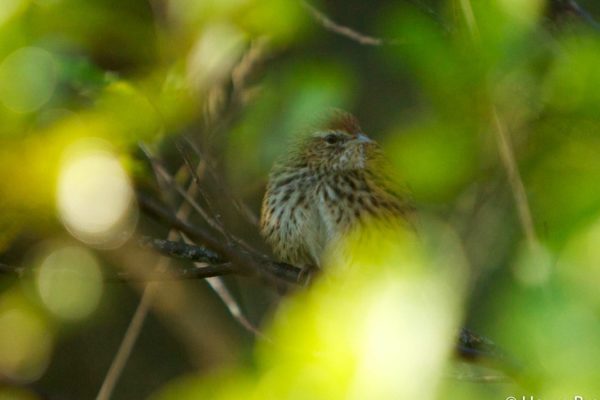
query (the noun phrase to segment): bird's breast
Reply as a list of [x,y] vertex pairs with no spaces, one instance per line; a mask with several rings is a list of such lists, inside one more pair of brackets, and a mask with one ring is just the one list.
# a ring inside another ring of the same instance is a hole
[[317,200],[315,188],[315,176],[306,171],[297,171],[293,173],[285,174],[271,179],[267,191],[263,204],[261,223],[262,234],[272,247],[274,251],[282,260],[301,267],[306,266],[318,266],[324,243],[323,230],[318,214]]

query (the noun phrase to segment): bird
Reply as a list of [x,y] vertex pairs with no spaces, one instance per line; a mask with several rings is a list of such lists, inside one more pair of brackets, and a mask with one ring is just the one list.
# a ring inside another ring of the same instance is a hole
[[[288,149],[274,165],[270,173],[262,205],[260,223],[261,234],[280,260],[300,268],[310,274],[315,270],[326,268],[326,256],[344,237],[373,223],[380,223],[393,230],[397,227],[411,231],[418,237],[416,211],[407,189],[401,190],[399,183],[390,178],[385,158],[380,145],[364,133],[356,117],[344,111],[335,110],[325,122],[308,135],[291,144]],[[492,341],[465,328],[459,330],[455,351],[459,359],[475,363],[486,362],[508,375],[512,371],[505,355]],[[383,233],[390,233],[389,229],[382,229]]]
[[298,267],[305,271],[324,269],[326,255],[337,242],[352,231],[373,221],[408,226],[414,212],[409,196],[403,191],[396,190],[396,186],[385,171],[385,159],[380,145],[364,133],[356,117],[344,111],[334,110],[327,119],[309,134],[292,143],[287,150],[274,165],[269,176],[261,211],[260,228],[262,236],[280,260]]

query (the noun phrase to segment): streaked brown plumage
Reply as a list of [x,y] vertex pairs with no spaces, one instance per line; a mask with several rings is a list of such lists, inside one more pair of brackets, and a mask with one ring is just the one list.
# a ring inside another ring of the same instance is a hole
[[304,268],[322,267],[322,258],[328,247],[346,233],[366,222],[375,219],[390,223],[405,223],[411,208],[406,200],[393,192],[380,167],[382,158],[379,146],[362,132],[356,119],[348,113],[336,112],[333,118],[326,125],[298,143],[273,167],[262,206],[261,223],[261,232],[267,242],[271,245],[276,256],[288,263]]

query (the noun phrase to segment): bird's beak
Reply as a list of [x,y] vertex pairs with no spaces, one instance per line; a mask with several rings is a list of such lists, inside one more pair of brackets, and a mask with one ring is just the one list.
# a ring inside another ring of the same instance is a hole
[[376,143],[366,135],[363,133],[359,133],[353,140],[353,142],[360,144],[371,144]]

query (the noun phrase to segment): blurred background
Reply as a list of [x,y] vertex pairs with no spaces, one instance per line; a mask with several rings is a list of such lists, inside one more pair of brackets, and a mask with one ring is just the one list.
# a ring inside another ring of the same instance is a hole
[[[112,394],[113,399],[257,398],[290,399],[503,398],[549,398],[600,397],[600,135],[600,24],[600,3],[590,0],[484,0],[322,1],[260,0],[4,0],[0,6],[0,381],[0,399],[95,399],[138,304],[145,277],[156,267],[156,255],[135,245],[140,236],[166,238],[170,226],[146,215],[135,198],[141,192],[177,210],[183,201],[162,178],[156,179],[149,154],[183,187],[192,181],[184,160],[199,166],[201,192],[227,230],[268,254],[255,223],[270,167],[293,139],[334,106],[354,113],[365,132],[382,144],[398,181],[408,188],[425,224],[426,245],[405,239],[367,244],[360,250],[356,262],[382,274],[351,273],[346,286],[324,282],[282,303],[279,291],[254,278],[226,277],[225,282],[247,318],[271,338],[259,341],[237,322],[205,280],[159,282],[154,304]],[[490,373],[449,362],[458,327],[467,326],[494,341],[519,367],[519,377],[483,382]],[[201,227],[208,223],[193,211],[188,219]],[[173,260],[174,269],[187,264]],[[124,271],[125,281],[113,278]]]

